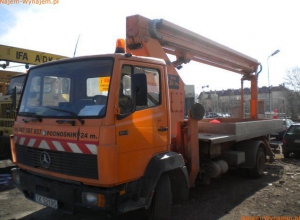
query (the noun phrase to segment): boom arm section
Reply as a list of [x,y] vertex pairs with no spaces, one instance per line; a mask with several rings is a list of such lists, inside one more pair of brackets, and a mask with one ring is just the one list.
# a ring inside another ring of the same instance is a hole
[[[22,63],[26,64],[35,65],[51,61],[62,59],[68,57],[48,53],[31,50],[13,47],[2,45],[0,45],[0,61],[14,62],[18,63]],[[7,66],[3,66],[4,69]]]
[[255,73],[259,65],[258,61],[241,53],[220,44],[172,23],[162,19],[151,20],[136,14],[135,16],[127,17],[127,46],[132,49],[142,44],[142,40],[148,37],[157,39],[167,54],[171,54],[176,56],[178,60],[173,63],[175,67],[183,63],[187,63],[191,60],[203,63],[245,75]]
[[[31,50],[14,47],[2,45],[0,45],[0,61],[4,61],[4,63],[0,63],[0,68],[2,67],[3,69],[7,68],[10,64],[10,62],[25,64],[26,69],[28,69],[30,64],[31,65],[35,65],[43,63],[54,60],[62,59],[68,57],[53,54],[47,53]],[[20,72],[4,71],[0,71],[0,81],[1,91],[4,95],[5,91],[5,87],[6,83],[8,83],[11,77],[15,75],[21,74]]]

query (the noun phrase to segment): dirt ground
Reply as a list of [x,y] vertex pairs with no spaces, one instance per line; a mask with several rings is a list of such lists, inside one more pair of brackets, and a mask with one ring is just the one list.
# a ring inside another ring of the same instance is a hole
[[[222,220],[249,219],[253,220],[264,219],[284,219],[283,216],[288,217],[293,220],[300,218],[300,159],[283,159],[281,154],[277,154],[275,161],[271,164],[267,162],[263,178],[251,179],[244,177],[236,171],[231,171],[219,178],[213,180],[210,185],[200,185],[190,190],[189,200],[181,202],[174,203],[173,206],[171,219],[178,220],[194,220],[198,219],[209,220],[221,219]],[[72,215],[41,206],[28,200],[17,190],[13,186],[11,182],[10,170],[13,164],[8,161],[0,161],[0,220],[11,220],[15,219],[30,220],[44,219],[47,220],[53,219],[60,220],[64,219],[71,220],[87,220],[100,219],[109,220],[114,219],[125,220],[146,219],[144,212],[140,210],[124,214],[113,218],[94,211],[86,211]]]

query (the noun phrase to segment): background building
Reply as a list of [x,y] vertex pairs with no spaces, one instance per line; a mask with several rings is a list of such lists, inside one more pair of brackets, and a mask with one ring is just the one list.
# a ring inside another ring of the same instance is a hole
[[[240,115],[241,89],[226,89],[228,90],[214,91],[205,91],[201,92],[198,98],[197,102],[201,103],[204,107],[207,115],[212,114],[219,114],[219,116],[225,115],[223,114],[228,114],[234,117]],[[262,87],[258,89],[259,106],[259,113],[264,115],[265,118],[273,114],[275,109],[276,109],[279,115],[284,117],[289,115],[288,107],[289,103],[286,95],[289,90],[283,84],[278,86],[272,87]],[[244,88],[244,113],[246,117],[250,114],[250,100],[251,92],[249,88]]]

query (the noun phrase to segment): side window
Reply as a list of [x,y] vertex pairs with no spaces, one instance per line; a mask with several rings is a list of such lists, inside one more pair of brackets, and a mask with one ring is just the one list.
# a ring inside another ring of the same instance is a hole
[[292,126],[288,129],[287,133],[291,135],[294,134],[299,134],[300,132],[300,127],[298,126]]
[[160,83],[160,76],[159,71],[155,69],[151,69],[147,68],[145,71],[147,78],[147,85],[148,101],[147,99],[148,106],[146,107],[152,107],[157,106],[161,104]]
[[124,114],[129,113],[133,111],[133,104],[131,94],[131,76],[133,67],[128,65],[123,65],[122,69],[121,80],[120,78],[119,97],[119,105],[121,113],[122,114]]
[[120,83],[119,98],[119,106],[121,110],[121,114],[127,113],[133,110],[132,96],[131,85],[131,75],[138,73],[145,73],[147,80],[147,91],[148,95],[147,100],[147,106],[136,106],[136,110],[140,110],[149,108],[157,106],[161,104],[161,100],[160,77],[160,73],[157,69],[145,67],[125,65],[123,65]]

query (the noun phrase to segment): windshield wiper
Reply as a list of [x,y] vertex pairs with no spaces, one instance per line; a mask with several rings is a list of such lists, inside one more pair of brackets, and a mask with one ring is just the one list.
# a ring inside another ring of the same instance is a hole
[[[84,124],[84,120],[80,118],[77,114],[71,111],[61,109],[48,106],[44,106],[44,107],[58,111],[68,113],[78,120],[81,124],[82,125]],[[56,120],[56,122],[60,124],[65,123],[70,123],[73,127],[75,124],[75,123],[71,121],[65,120]]]
[[75,126],[75,121],[73,120],[57,120],[55,121],[59,124],[61,124],[65,123],[70,124],[73,126]]
[[42,120],[41,116],[37,115],[36,113],[24,112],[19,112],[20,115],[23,115],[27,117],[35,117],[31,119],[25,119],[24,117],[23,122],[27,123],[28,122],[42,122]]

